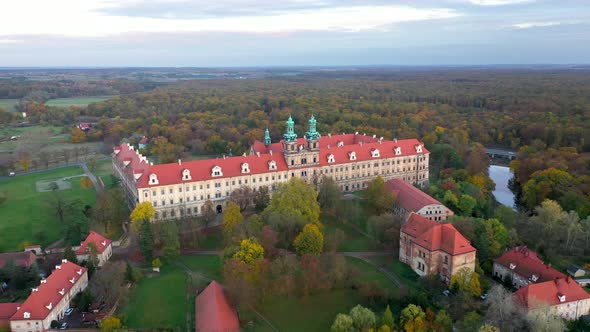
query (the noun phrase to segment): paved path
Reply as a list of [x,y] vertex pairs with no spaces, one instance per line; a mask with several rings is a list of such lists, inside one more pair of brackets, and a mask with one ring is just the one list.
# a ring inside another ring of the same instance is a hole
[[100,193],[103,189],[103,188],[99,183],[96,177],[89,169],[86,163],[80,163],[80,165],[84,171],[86,175],[92,182],[97,193]]

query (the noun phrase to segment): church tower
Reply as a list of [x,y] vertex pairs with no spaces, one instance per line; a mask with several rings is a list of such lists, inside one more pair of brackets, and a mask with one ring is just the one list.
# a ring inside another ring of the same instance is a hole
[[316,127],[316,121],[313,115],[312,115],[308,122],[309,126],[309,128],[305,135],[305,137],[307,141],[307,149],[310,150],[319,150],[319,142],[320,134],[317,132]]
[[286,121],[287,127],[286,132],[283,136],[284,142],[284,149],[285,153],[296,153],[298,149],[297,144],[297,135],[294,130],[294,122],[291,116],[288,117],[290,118]]
[[270,129],[266,128],[264,134],[264,138],[263,142],[266,147],[267,147],[271,144],[271,140],[269,130]]

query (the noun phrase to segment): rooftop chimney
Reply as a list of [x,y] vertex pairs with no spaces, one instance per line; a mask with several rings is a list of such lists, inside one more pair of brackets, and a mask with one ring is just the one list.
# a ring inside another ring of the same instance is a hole
[[260,158],[260,152],[256,152],[257,157]]
[[178,164],[181,165],[182,161],[181,163],[181,159],[178,159]]

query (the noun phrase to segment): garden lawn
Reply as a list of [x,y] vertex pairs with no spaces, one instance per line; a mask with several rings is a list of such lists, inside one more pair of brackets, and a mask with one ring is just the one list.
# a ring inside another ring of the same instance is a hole
[[16,112],[16,106],[19,102],[19,99],[0,99],[0,108],[4,108],[6,110],[10,112]]
[[60,98],[48,100],[45,104],[48,106],[60,107],[64,107],[75,106],[84,107],[91,103],[99,102],[110,99],[110,96],[96,96],[92,97],[82,97]]
[[186,294],[187,275],[185,271],[174,265],[164,265],[161,269],[161,273],[152,277],[145,277],[134,287],[127,305],[122,311],[123,316],[126,317],[125,325],[130,328],[141,330],[186,330],[186,321],[189,314],[190,300],[195,298]]
[[[49,202],[53,194],[52,192],[36,192],[36,182],[40,180],[47,180],[79,175],[84,173],[80,167],[69,167],[60,169],[8,178],[0,179],[0,192],[8,198],[0,206],[0,252],[13,251],[17,250],[20,243],[28,241],[34,244],[48,245],[62,237],[62,227],[52,205]],[[58,191],[66,200],[81,199],[84,203],[93,206],[95,202],[96,195],[93,188],[87,189],[81,189],[80,176],[69,180],[72,188]]]
[[183,256],[178,259],[193,271],[199,273],[208,278],[221,282],[222,276],[222,260],[220,256],[216,255],[193,255],[189,256]]
[[349,267],[353,267],[356,268],[358,273],[357,280],[361,282],[377,282],[378,285],[384,288],[394,290],[398,290],[396,285],[373,265],[358,258],[354,257],[345,257],[346,260]]
[[359,232],[355,227],[357,225],[352,225],[348,223],[344,223],[337,221],[335,217],[326,215],[322,215],[322,222],[324,226],[323,231],[326,236],[333,234],[339,229],[343,231],[345,235],[345,239],[338,245],[338,251],[342,252],[363,251],[379,251],[384,249],[381,244]]
[[[311,332],[320,331],[322,332],[329,331],[337,313],[348,313],[351,308],[362,302],[362,298],[357,291],[349,289],[337,290],[311,295],[303,298],[295,297],[274,297],[257,308],[279,331],[302,331]],[[258,320],[255,331],[273,331],[270,327],[260,320]]]

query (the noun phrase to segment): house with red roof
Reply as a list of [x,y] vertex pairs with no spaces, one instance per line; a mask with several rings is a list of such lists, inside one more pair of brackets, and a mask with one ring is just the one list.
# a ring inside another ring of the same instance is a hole
[[93,231],[90,232],[86,239],[81,243],[79,247],[76,251],[76,256],[78,261],[85,261],[89,260],[91,253],[90,249],[89,244],[92,243],[96,246],[97,251],[98,265],[99,267],[104,265],[112,255],[112,241],[108,239],[100,234]]
[[10,319],[16,312],[19,308],[21,304],[22,303],[0,303],[0,329],[9,329],[10,327]]
[[114,148],[112,157],[114,174],[121,179],[130,207],[143,202],[150,202],[156,210],[155,219],[168,219],[201,214],[207,201],[211,201],[220,213],[233,190],[246,186],[256,191],[266,186],[271,192],[281,183],[287,182],[290,178],[297,177],[311,184],[320,180],[324,176],[331,177],[343,192],[366,189],[370,181],[380,176],[385,180],[399,178],[422,185],[428,183],[429,152],[418,139],[389,140],[359,133],[321,136],[316,130],[316,121],[312,116],[309,121],[309,130],[300,139],[295,132],[292,118],[288,119],[286,132],[280,142],[273,143],[267,128],[262,142],[256,142],[251,146],[250,153],[239,156],[223,156],[218,158],[154,165],[133,147],[125,143]]
[[237,314],[230,304],[224,291],[221,285],[214,280],[196,297],[195,308],[196,332],[239,332],[240,328],[239,320]]
[[537,254],[525,246],[518,246],[507,251],[495,260],[493,266],[493,276],[502,280],[510,280],[514,288],[518,289],[533,283],[555,280],[557,278],[565,278],[566,275],[554,269],[550,264],[546,264],[539,258]]
[[571,320],[575,320],[584,315],[590,314],[590,294],[583,289],[575,280],[568,276],[542,282],[532,283],[517,290],[514,295],[527,311],[541,310],[548,306],[554,313],[565,319]]
[[426,218],[436,221],[443,221],[454,214],[452,210],[451,210],[435,199],[418,188],[401,178],[396,178],[386,181],[385,186],[389,190],[397,197],[393,208],[394,214],[398,215],[402,220],[406,220],[412,211]]
[[16,252],[0,253],[0,268],[4,267],[9,261],[13,261],[16,266],[21,266],[26,268],[30,268],[36,261],[37,258],[34,252],[30,251],[25,251],[23,252]]
[[445,282],[449,282],[452,275],[456,273],[459,269],[466,268],[474,272],[476,257],[476,250],[464,236],[451,224],[441,224],[415,213],[411,213],[407,221],[402,227],[400,233],[400,241],[399,260],[408,265],[420,276],[438,274]]
[[88,286],[88,280],[87,269],[64,259],[46,279],[43,279],[38,287],[32,289],[31,293],[25,301],[21,304],[16,312],[10,317],[10,327],[12,332],[27,332],[31,331],[38,332],[44,331],[50,329],[51,323],[54,320],[58,321],[64,318],[65,312],[69,307],[71,301],[75,295],[83,291]]
[[83,131],[88,131],[92,128],[90,124],[88,123],[79,123],[78,128]]
[[138,148],[141,149],[146,149],[148,147],[149,139],[145,136],[143,136],[138,142]]

